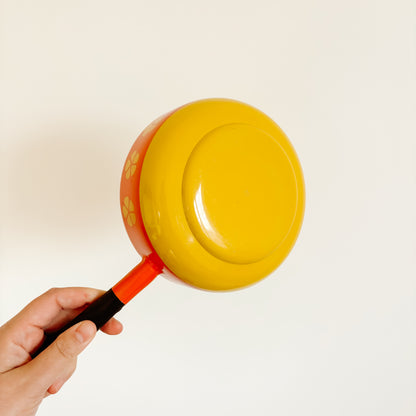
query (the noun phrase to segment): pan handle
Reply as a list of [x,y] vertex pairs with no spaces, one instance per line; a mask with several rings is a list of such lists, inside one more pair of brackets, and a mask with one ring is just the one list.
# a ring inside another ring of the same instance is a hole
[[108,291],[89,305],[86,309],[60,329],[54,332],[46,333],[42,345],[31,355],[33,359],[54,342],[59,335],[74,325],[85,320],[90,320],[95,324],[98,330],[118,312],[122,309],[123,306],[152,281],[158,275],[163,271],[163,265],[160,260],[149,257],[143,258],[140,264],[130,271],[127,275]]
[[91,320],[96,326],[99,329],[118,312],[119,312],[124,305],[117,297],[114,293],[112,289],[110,289],[103,295],[89,305],[86,309],[60,329],[54,332],[46,333],[42,344],[39,349],[32,353],[32,359],[38,355],[51,344],[52,344],[59,335],[74,325],[85,320]]

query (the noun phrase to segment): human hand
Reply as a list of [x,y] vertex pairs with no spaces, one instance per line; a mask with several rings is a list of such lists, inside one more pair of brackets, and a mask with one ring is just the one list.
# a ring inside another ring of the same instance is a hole
[[[54,288],[34,300],[29,304],[17,315],[0,327],[0,416],[29,416],[34,415],[43,399],[50,394],[56,394],[73,373],[76,367],[77,357],[93,339],[97,331],[94,323],[90,321],[83,321],[73,326],[64,332],[47,348],[32,360],[30,355],[39,348],[43,341],[45,331],[50,332],[57,330],[76,316],[93,301],[105,292],[96,289],[95,288]],[[122,324],[113,317],[100,330],[111,335],[119,334],[122,330]]]

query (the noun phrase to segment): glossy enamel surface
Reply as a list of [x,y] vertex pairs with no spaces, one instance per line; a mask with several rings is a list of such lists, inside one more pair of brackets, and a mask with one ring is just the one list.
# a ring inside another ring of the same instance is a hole
[[[231,100],[211,99],[188,104],[169,115],[155,130],[142,162],[138,196],[139,200],[132,200],[133,204],[139,206],[145,233],[146,248],[155,251],[169,270],[182,280],[196,287],[213,290],[226,290],[250,285],[272,272],[288,254],[296,239],[302,222],[304,207],[304,186],[300,164],[293,148],[281,129],[265,114],[245,104]],[[127,216],[125,220],[126,228],[135,229],[135,223],[129,226]]]
[[207,251],[217,258],[229,263],[246,264],[258,262],[272,253],[288,231],[288,227],[293,221],[297,199],[295,177],[291,174],[291,166],[286,154],[273,137],[261,130],[246,124],[227,124],[211,131],[199,141],[193,150],[186,165],[183,177],[183,206],[189,227],[197,240]]

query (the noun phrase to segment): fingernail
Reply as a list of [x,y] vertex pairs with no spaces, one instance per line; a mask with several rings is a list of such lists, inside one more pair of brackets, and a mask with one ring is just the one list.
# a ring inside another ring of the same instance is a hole
[[79,341],[79,342],[83,343],[89,340],[94,336],[96,332],[96,328],[94,324],[91,322],[82,322],[78,327],[75,333],[75,335]]

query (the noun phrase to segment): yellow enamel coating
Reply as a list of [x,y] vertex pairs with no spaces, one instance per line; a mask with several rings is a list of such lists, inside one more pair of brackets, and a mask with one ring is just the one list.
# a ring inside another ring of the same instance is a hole
[[[292,223],[296,205],[296,184],[292,175],[290,162],[280,145],[267,133],[255,127],[245,124],[229,124],[210,131],[195,147],[189,158],[183,177],[183,204],[187,220],[192,232],[200,244],[209,252],[216,257],[227,262],[242,264],[255,263],[268,255],[276,248],[287,232],[287,225]],[[282,171],[291,175],[282,176]]]
[[304,185],[300,164],[293,148],[281,129],[268,117],[257,109],[237,101],[218,99],[211,99],[191,103],[174,112],[157,131],[145,155],[140,182],[140,202],[145,229],[154,248],[167,267],[183,281],[200,288],[215,290],[224,290],[242,287],[254,283],[272,272],[285,258],[294,244],[301,226],[304,209]]

